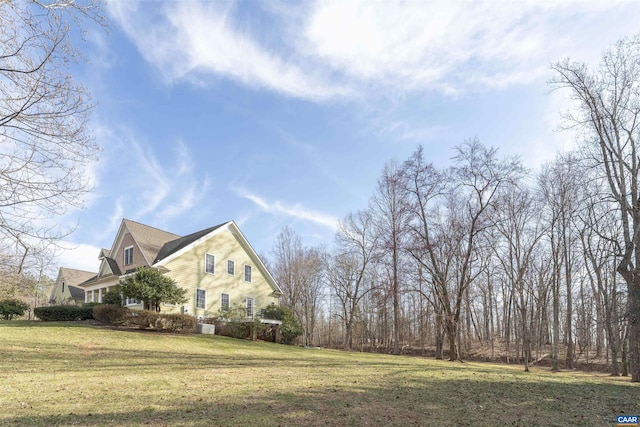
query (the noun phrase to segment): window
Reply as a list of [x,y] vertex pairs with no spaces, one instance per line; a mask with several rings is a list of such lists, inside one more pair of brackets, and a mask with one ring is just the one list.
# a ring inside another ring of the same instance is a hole
[[254,302],[253,298],[247,298],[246,301],[246,312],[247,317],[252,318],[253,318],[254,314]]
[[245,265],[244,268],[244,281],[247,282],[251,282],[252,271],[252,267],[249,265]]
[[64,293],[65,289],[65,282],[62,282],[62,293]]
[[205,271],[206,273],[215,274],[215,256],[211,254],[206,254],[205,257]]
[[138,300],[134,298],[128,298],[128,296],[125,300],[125,305],[135,305],[139,304]]
[[202,289],[196,289],[196,295],[195,308],[198,309],[205,309],[206,307],[206,290]]
[[235,273],[235,265],[234,261],[230,260],[228,260],[227,265],[227,273],[230,275],[234,275]]
[[230,306],[230,301],[229,294],[223,293],[221,294],[220,305],[220,309],[223,311],[228,311]]
[[124,265],[129,265],[133,263],[133,246],[131,246],[124,249]]

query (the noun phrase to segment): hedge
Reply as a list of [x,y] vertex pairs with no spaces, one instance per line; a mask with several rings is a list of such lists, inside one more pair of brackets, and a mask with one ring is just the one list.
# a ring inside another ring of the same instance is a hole
[[124,324],[127,318],[130,314],[130,310],[127,308],[119,305],[109,304],[101,304],[93,307],[93,318],[98,321],[102,323],[115,325],[119,325]]
[[71,321],[93,319],[93,305],[79,306],[55,306],[37,307],[34,309],[34,313],[41,321]]
[[196,318],[193,316],[178,314],[164,314],[152,311],[144,310],[132,312],[129,321],[135,324],[141,329],[151,329],[170,332],[193,332],[196,327]]

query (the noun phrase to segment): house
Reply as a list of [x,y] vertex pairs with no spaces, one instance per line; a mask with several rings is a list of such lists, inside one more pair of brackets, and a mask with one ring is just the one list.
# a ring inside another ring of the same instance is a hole
[[[98,273],[80,285],[85,293],[85,302],[101,302],[104,295],[116,286],[121,278],[134,272],[139,267],[149,267],[157,269],[173,279],[179,287],[187,289],[187,303],[179,305],[162,304],[161,312],[190,314],[199,317],[216,316],[220,311],[236,307],[245,311],[247,317],[254,317],[261,309],[271,305],[277,305],[282,294],[281,289],[235,223],[231,221],[184,236],[174,234],[127,219],[123,219],[110,249],[101,249],[99,256],[100,263]],[[126,299],[125,306],[142,309],[142,301]]]
[[60,267],[57,278],[51,292],[49,303],[53,305],[70,305],[85,302],[85,290],[77,286],[97,275],[95,272],[91,272],[63,267]]

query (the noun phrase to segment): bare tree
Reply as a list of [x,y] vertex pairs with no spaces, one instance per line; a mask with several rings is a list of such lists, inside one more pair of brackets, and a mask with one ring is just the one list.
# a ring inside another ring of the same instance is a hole
[[100,5],[91,1],[81,4],[72,0],[56,1],[0,1],[0,244],[12,272],[20,274],[28,264],[31,256],[40,251],[51,249],[51,244],[69,232],[56,226],[50,219],[65,213],[68,207],[81,205],[90,184],[84,174],[83,166],[95,157],[97,148],[87,127],[87,120],[92,104],[85,88],[75,83],[70,73],[70,64],[79,57],[79,51],[72,43],[71,33],[79,29],[82,20],[86,18],[103,24]]
[[273,265],[274,274],[283,291],[283,305],[291,309],[295,316],[301,323],[303,327],[303,341],[306,346],[314,345],[314,331],[319,316],[320,302],[323,287],[322,276],[322,257],[320,252],[317,248],[303,247],[300,237],[287,225],[278,236],[273,251],[274,258]]
[[414,258],[430,272],[435,294],[443,311],[449,346],[449,359],[456,360],[459,356],[456,345],[459,329],[459,323],[463,301],[472,283],[482,270],[473,266],[474,255],[478,249],[479,238],[492,224],[491,218],[498,195],[502,189],[517,179],[522,172],[519,162],[514,159],[498,159],[496,150],[484,146],[477,139],[466,142],[457,148],[453,166],[445,175],[424,161],[421,148],[405,163],[404,188],[411,196],[410,206],[415,215],[413,224],[410,229],[413,237],[411,252]]
[[401,255],[403,251],[403,240],[406,233],[407,213],[407,208],[401,186],[401,175],[396,161],[391,161],[385,165],[372,199],[372,211],[374,212],[380,244],[380,248],[383,253],[380,259],[387,261],[389,282],[393,305],[393,348],[392,353],[396,355],[400,353],[399,343],[400,339],[400,287]]
[[618,259],[617,270],[627,284],[628,308],[626,314],[629,324],[629,352],[632,381],[640,383],[640,171],[639,150],[640,123],[640,36],[631,39],[625,38],[603,53],[602,61],[596,69],[592,70],[584,64],[566,60],[552,65],[557,74],[551,82],[552,88],[568,88],[572,98],[578,105],[573,113],[566,116],[567,125],[581,129],[584,133],[585,143],[593,148],[593,159],[609,185],[610,195],[616,202],[623,234],[622,251]]
[[336,247],[334,255],[327,255],[325,259],[325,269],[326,281],[339,301],[340,309],[339,315],[345,327],[345,333],[343,341],[344,348],[351,349],[353,342],[352,336],[354,321],[358,314],[362,300],[375,286],[375,273],[372,265],[378,249],[378,236],[372,216],[369,211],[360,211],[355,214],[349,214],[340,224],[336,237]]
[[560,156],[552,163],[544,165],[538,179],[539,188],[544,198],[548,214],[546,219],[549,238],[551,255],[553,262],[552,296],[553,300],[553,344],[552,361],[554,370],[559,370],[558,348],[560,337],[559,333],[560,325],[560,286],[564,280],[566,294],[565,315],[566,313],[565,330],[566,354],[565,363],[566,368],[573,368],[574,353],[573,348],[573,298],[574,248],[577,232],[574,222],[574,218],[579,207],[578,196],[581,188],[579,184],[581,171],[577,166],[578,159],[572,154],[565,156]]
[[496,223],[497,229],[502,236],[501,244],[495,246],[494,250],[499,260],[506,278],[511,284],[515,298],[516,306],[519,311],[519,320],[521,324],[523,351],[525,371],[529,373],[529,364],[531,360],[531,341],[529,320],[536,279],[534,262],[538,244],[544,233],[542,223],[536,220],[539,210],[539,206],[532,193],[525,189],[519,190],[514,186],[511,191],[501,198],[499,217]]

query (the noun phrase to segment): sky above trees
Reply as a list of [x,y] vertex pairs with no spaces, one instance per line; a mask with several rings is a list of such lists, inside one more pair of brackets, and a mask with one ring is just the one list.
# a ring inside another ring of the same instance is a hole
[[520,155],[526,168],[534,169],[574,146],[575,134],[557,131],[562,112],[571,107],[567,93],[551,92],[547,81],[554,76],[549,64],[567,57],[593,64],[599,61],[602,50],[637,30],[640,3],[632,1],[492,2],[417,2],[399,5],[389,2],[183,2],[142,3],[123,1],[107,5],[110,32],[90,27],[81,48],[89,61],[74,68],[75,76],[90,90],[96,103],[91,124],[97,142],[102,148],[99,161],[86,165],[94,187],[85,209],[70,211],[62,221],[78,227],[64,245],[72,248],[59,257],[60,266],[96,270],[99,247],[109,247],[123,216],[182,235],[234,219],[258,252],[269,253],[281,228],[289,224],[308,245],[331,245],[339,219],[366,206],[386,161],[407,159],[421,143],[425,160],[443,166],[450,164],[456,146],[476,137],[485,145],[499,148],[501,155]]

